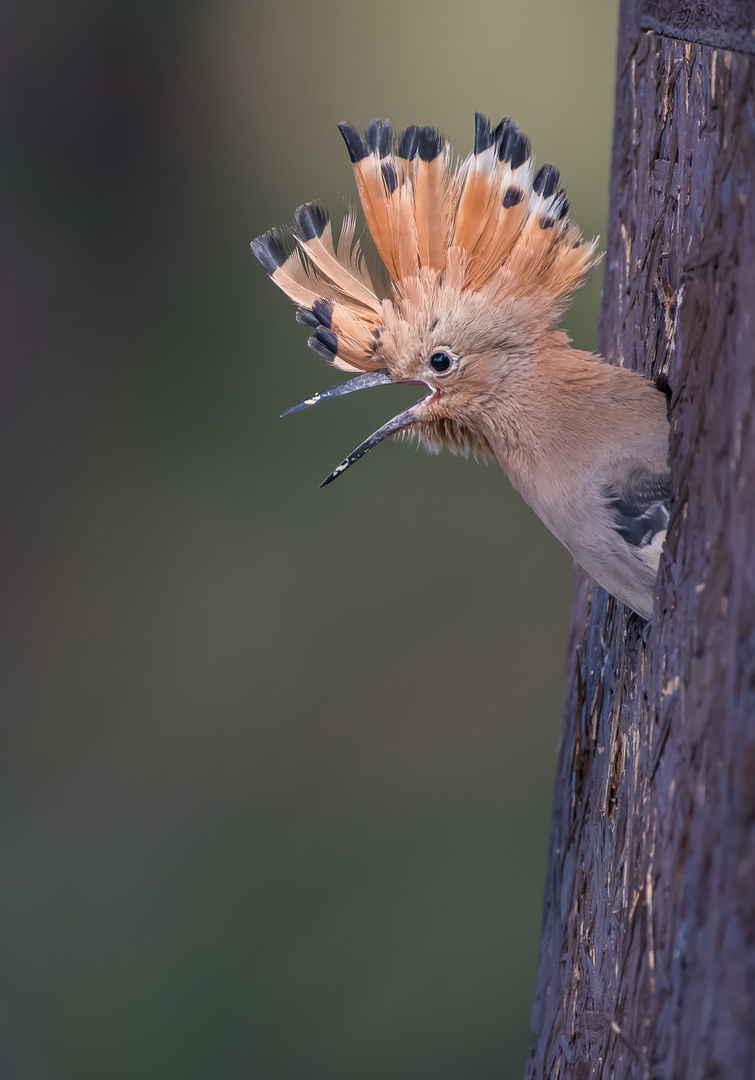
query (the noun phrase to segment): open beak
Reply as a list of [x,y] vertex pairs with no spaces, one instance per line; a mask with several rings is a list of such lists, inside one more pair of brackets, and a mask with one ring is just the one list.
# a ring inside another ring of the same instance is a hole
[[[337,478],[353,464],[386,438],[418,421],[417,408],[433,396],[431,392],[413,405],[398,414],[377,430],[348,455],[322,482],[319,486],[324,487]],[[325,399],[346,395],[362,389],[385,385],[397,385],[401,380],[390,379],[386,369],[360,375],[312,396],[284,411],[280,417],[285,416],[316,404]]]

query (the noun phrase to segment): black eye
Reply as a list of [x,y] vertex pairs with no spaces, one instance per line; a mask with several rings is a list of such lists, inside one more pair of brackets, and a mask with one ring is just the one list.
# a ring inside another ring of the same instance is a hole
[[452,365],[452,358],[447,352],[439,351],[432,354],[430,361],[430,365],[433,370],[438,373],[444,373],[448,371]]

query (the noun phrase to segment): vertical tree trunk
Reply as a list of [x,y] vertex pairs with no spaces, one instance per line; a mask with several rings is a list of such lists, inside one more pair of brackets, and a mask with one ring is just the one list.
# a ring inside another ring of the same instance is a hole
[[642,624],[583,575],[577,576],[554,810],[528,1080],[636,1077],[651,1080],[751,1080],[755,1075],[755,58],[755,4],[741,0],[624,0],[621,13],[615,135],[601,349],[610,362],[637,367],[651,377],[666,374],[672,390],[670,451],[674,494],[652,625]]

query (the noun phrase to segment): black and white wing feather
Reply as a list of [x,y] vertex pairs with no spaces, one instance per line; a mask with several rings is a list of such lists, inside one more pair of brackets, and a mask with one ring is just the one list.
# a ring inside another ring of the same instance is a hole
[[669,520],[669,506],[671,494],[671,473],[653,473],[646,470],[635,470],[621,485],[607,485],[604,490],[608,508],[613,520],[613,527],[626,543],[635,549],[644,560],[657,567]]

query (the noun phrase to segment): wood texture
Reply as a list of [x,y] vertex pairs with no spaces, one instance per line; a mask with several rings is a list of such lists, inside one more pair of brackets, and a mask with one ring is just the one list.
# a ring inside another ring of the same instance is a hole
[[640,12],[640,28],[680,40],[751,53],[755,53],[755,0],[644,0]]
[[579,574],[575,590],[538,980],[532,1016],[533,1038],[527,1080],[634,1078],[657,1080],[751,1080],[755,1075],[755,69],[749,56],[642,32],[642,7],[633,1],[622,6],[608,249],[600,348],[612,363],[633,365],[652,377],[666,373],[672,389],[670,452],[674,492],[669,533],[662,560],[654,621],[647,626]]

